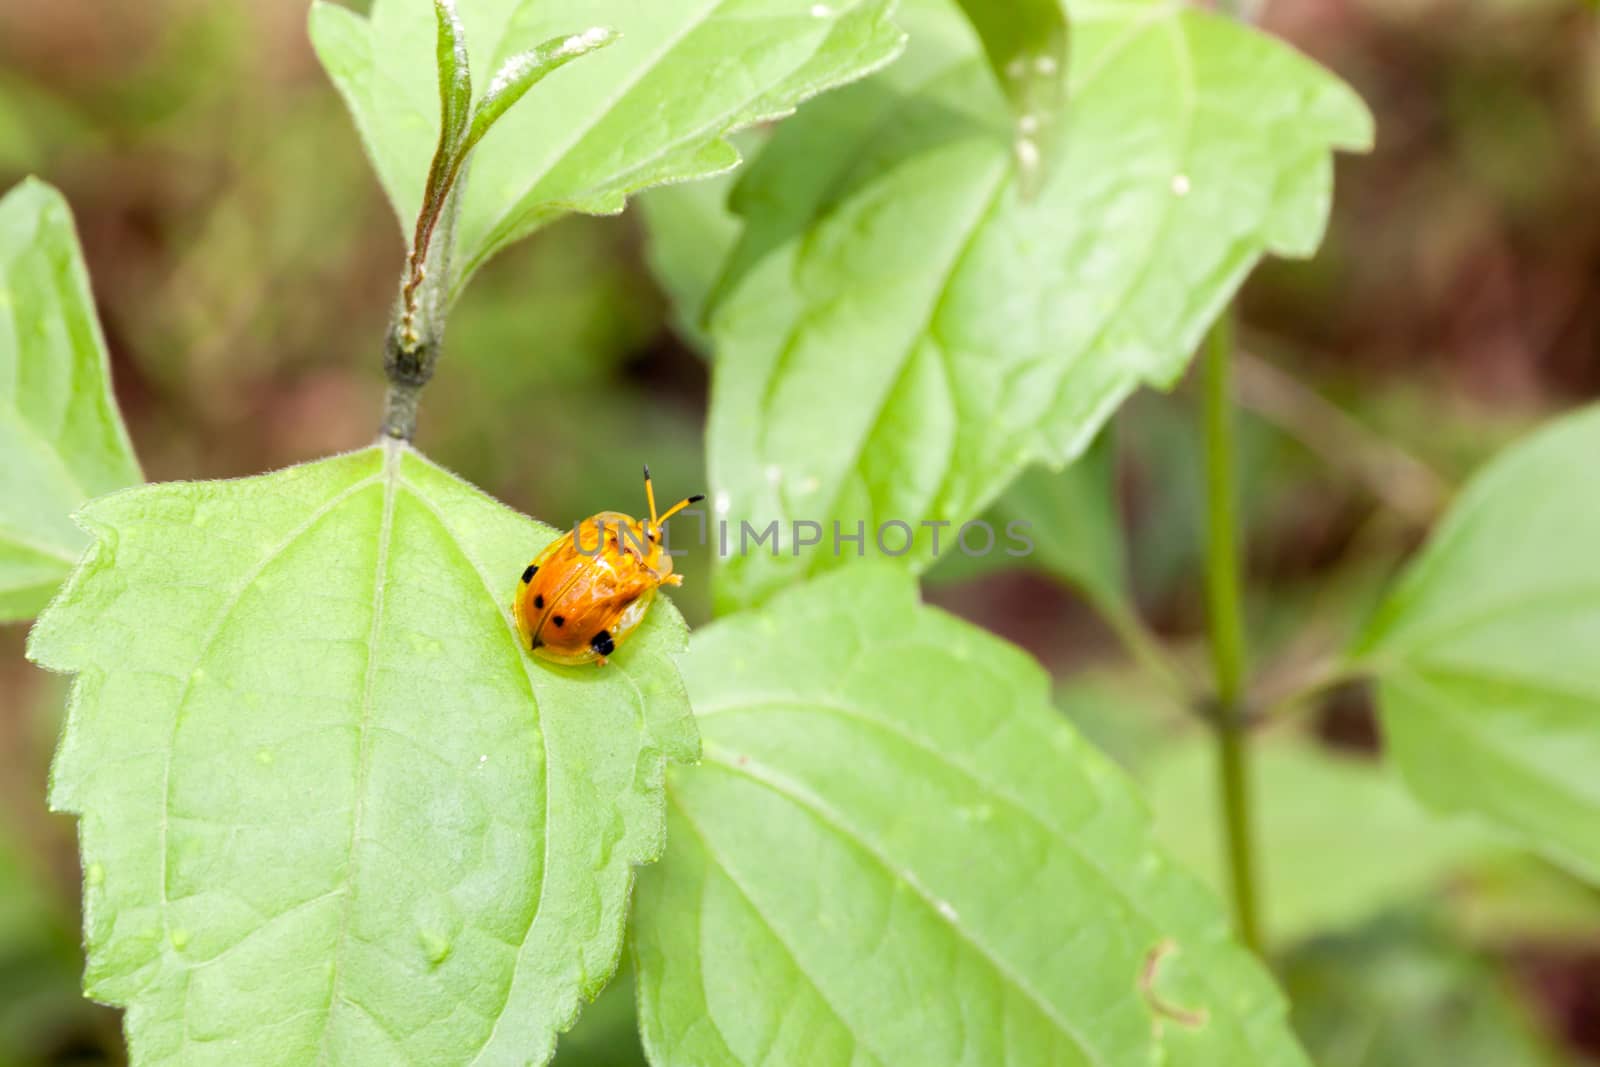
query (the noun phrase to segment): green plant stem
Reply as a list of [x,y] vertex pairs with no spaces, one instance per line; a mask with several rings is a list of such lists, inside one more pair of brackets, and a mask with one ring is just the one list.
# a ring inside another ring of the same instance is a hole
[[1236,456],[1232,374],[1233,325],[1231,308],[1219,318],[1204,342],[1202,396],[1206,481],[1207,520],[1206,587],[1215,688],[1212,722],[1217,742],[1218,778],[1235,922],[1240,939],[1255,952],[1261,950],[1244,702],[1246,660],[1240,572],[1241,539],[1237,519]]

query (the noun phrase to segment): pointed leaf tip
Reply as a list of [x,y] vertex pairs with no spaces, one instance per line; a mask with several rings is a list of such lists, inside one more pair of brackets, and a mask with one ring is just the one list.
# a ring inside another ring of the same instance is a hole
[[110,386],[110,368],[70,207],[59,191],[35,177],[27,177],[0,197],[0,339],[0,362],[7,366],[0,378],[0,498],[0,621],[27,620],[50,600],[86,546],[87,539],[69,516],[90,498],[138,483],[142,477]]
[[494,76],[483,99],[477,105],[462,150],[466,152],[478,143],[498,119],[543,78],[566,63],[612,44],[620,38],[620,33],[606,27],[592,27],[582,32],[548,40],[533,49],[515,55],[504,62]]
[[442,119],[440,145],[440,155],[459,142],[470,116],[472,95],[470,68],[464,32],[454,0],[434,0],[437,23],[437,44],[436,48]]

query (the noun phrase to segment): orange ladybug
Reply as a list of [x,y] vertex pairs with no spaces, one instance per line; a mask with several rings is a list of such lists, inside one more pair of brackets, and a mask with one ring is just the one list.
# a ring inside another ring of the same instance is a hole
[[658,516],[649,469],[643,469],[650,518],[642,522],[620,512],[603,512],[583,521],[577,528],[545,547],[523,572],[513,602],[513,611],[523,646],[544,659],[570,665],[593,661],[601,666],[642,621],[660,585],[682,585],[662,544],[662,525],[681,510],[704,499],[703,495],[689,496]]

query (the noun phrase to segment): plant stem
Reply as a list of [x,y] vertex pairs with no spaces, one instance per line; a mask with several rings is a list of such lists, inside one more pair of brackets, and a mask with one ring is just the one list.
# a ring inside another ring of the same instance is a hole
[[414,438],[421,390],[431,378],[442,344],[449,295],[451,255],[465,169],[464,164],[451,173],[453,183],[438,205],[424,205],[423,214],[434,218],[420,221],[401,281],[401,292],[385,343],[385,371],[389,382],[381,428],[382,435],[409,442]]
[[1215,688],[1212,722],[1217,741],[1218,778],[1235,922],[1240,939],[1255,952],[1261,951],[1257,897],[1244,700],[1246,661],[1240,571],[1241,540],[1237,519],[1236,457],[1232,376],[1233,364],[1233,317],[1231,308],[1218,319],[1204,342],[1202,393],[1207,512],[1206,587]]

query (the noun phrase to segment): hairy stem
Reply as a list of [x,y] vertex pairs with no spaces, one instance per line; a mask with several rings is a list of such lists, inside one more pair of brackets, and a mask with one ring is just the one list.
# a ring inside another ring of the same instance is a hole
[[1220,317],[1205,340],[1203,355],[1202,416],[1205,451],[1207,521],[1206,588],[1215,689],[1212,721],[1217,743],[1218,778],[1235,923],[1241,940],[1254,951],[1261,951],[1245,714],[1246,659],[1240,572],[1241,539],[1237,519],[1236,457],[1233,394],[1233,324],[1231,308]]
[[442,345],[450,282],[450,260],[466,167],[457,166],[449,191],[436,206],[425,204],[402,277],[400,297],[385,342],[385,370],[388,382],[381,432],[386,436],[410,442],[414,437],[421,391],[432,376]]

